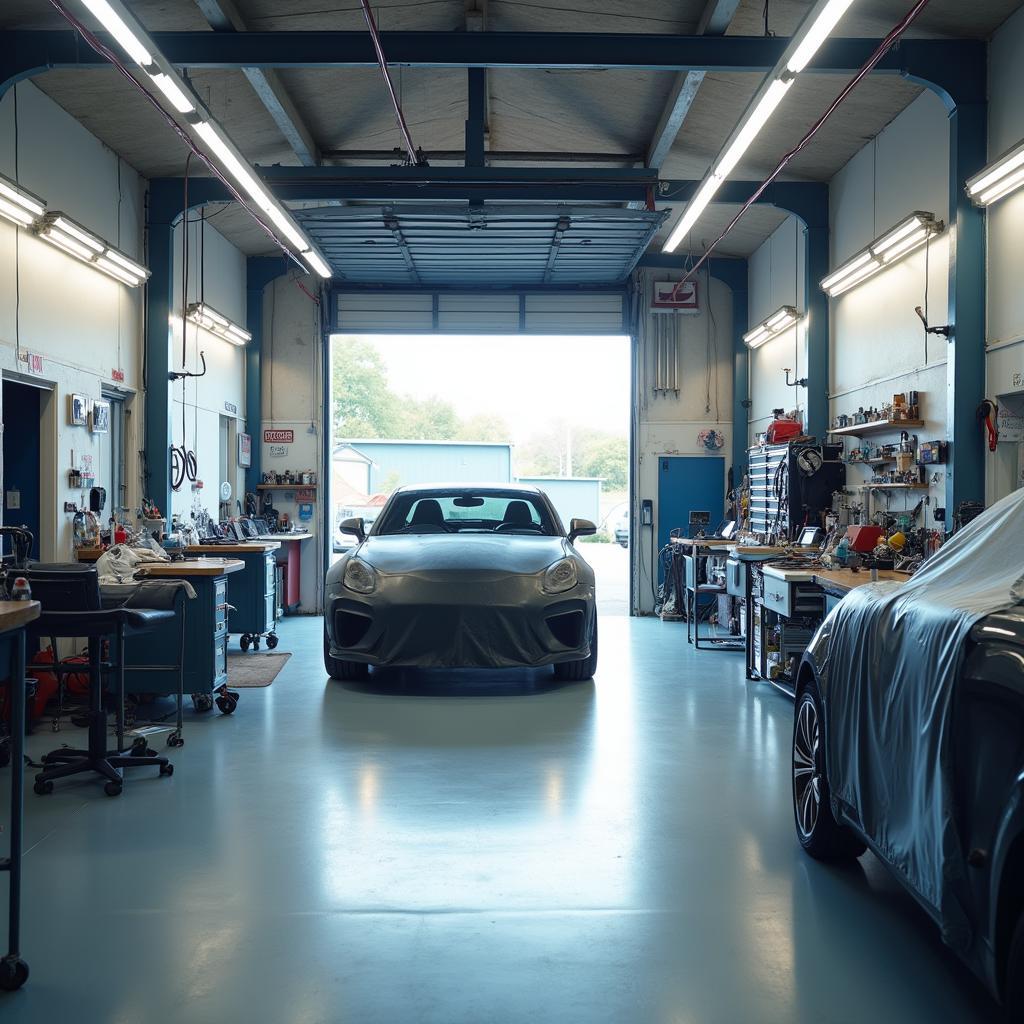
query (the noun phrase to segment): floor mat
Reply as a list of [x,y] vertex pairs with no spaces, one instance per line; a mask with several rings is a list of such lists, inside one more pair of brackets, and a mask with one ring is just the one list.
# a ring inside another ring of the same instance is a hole
[[291,657],[291,653],[230,653],[227,659],[228,685],[232,687],[245,688],[265,687],[272,683],[287,661]]

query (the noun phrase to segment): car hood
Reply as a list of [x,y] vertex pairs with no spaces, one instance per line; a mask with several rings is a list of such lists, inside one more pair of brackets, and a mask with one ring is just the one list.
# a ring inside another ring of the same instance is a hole
[[384,574],[452,572],[494,572],[508,574],[533,574],[541,571],[571,551],[562,537],[537,537],[518,535],[426,535],[369,537],[359,548],[356,554]]

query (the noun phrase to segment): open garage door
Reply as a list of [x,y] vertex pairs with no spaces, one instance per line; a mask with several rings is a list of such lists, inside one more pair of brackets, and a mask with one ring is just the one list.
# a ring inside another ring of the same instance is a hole
[[546,334],[620,335],[628,332],[624,323],[625,295],[622,289],[596,291],[493,292],[416,291],[335,291],[333,308],[335,332],[348,334],[399,333]]

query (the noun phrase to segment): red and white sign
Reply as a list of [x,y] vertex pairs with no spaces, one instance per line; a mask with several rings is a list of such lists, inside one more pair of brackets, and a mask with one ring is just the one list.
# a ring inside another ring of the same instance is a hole
[[651,307],[656,311],[667,311],[671,310],[699,313],[697,281],[691,280],[681,284],[672,281],[664,282],[654,282]]
[[264,429],[263,436],[264,443],[287,443],[289,444],[294,442],[294,430],[290,429]]
[[111,369],[111,378],[114,382],[121,383],[125,382],[125,372],[121,369]]
[[27,372],[34,375],[42,375],[44,371],[43,364],[43,359],[41,355],[22,350],[19,357],[21,361],[25,363]]

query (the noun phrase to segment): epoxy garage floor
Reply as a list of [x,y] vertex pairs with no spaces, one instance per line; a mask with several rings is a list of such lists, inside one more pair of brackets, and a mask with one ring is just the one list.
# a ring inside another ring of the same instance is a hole
[[[609,616],[601,622],[602,663],[595,683],[556,685],[548,673],[387,674],[359,687],[327,680],[322,669],[320,619],[288,619],[280,648],[296,652],[271,688],[244,691],[237,714],[191,719],[173,778],[135,777],[115,800],[94,783],[59,786],[51,798],[28,794],[24,950],[33,974],[22,992],[0,998],[0,1014],[6,1022],[211,1022],[661,1022],[969,1022],[991,1019],[995,1010],[985,993],[946,951],[931,924],[870,855],[846,870],[811,863],[795,844],[789,804],[788,752],[792,706],[782,695],[744,682],[740,655],[691,652],[679,625]],[[57,745],[48,729],[31,739],[34,754]]]

